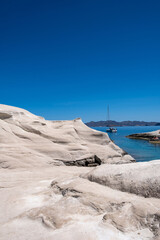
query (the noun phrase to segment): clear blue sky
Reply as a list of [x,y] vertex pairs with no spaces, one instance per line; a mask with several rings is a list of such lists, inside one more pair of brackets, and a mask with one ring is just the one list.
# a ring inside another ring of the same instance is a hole
[[24,108],[36,114],[41,115],[48,119],[72,119],[80,116],[84,122],[92,120],[106,120],[107,107],[109,103],[111,119],[118,120],[133,120],[160,121],[160,1],[136,0],[61,0],[30,0],[10,1],[1,1],[0,14],[0,103]]

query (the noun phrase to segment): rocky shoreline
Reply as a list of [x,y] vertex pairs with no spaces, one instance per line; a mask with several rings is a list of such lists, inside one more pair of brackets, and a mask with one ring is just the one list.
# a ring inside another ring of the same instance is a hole
[[150,143],[159,144],[160,144],[160,130],[158,130],[156,131],[144,133],[142,133],[132,134],[125,137],[129,138],[134,139],[146,140],[150,142]]
[[12,107],[4,105],[0,105],[0,199],[0,236],[1,240],[6,240],[10,239],[33,240],[76,240],[156,240],[160,240],[160,160],[140,163],[136,163],[134,159],[113,143],[109,138],[107,134],[96,131],[85,126],[80,119],[69,121],[47,121],[43,118],[34,115],[22,109]]

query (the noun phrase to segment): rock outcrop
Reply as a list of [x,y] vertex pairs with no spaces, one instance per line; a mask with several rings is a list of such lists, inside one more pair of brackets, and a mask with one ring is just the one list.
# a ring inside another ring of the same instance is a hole
[[73,165],[92,166],[92,164],[98,165],[102,163],[124,163],[134,161],[134,159],[117,146],[111,141],[106,133],[99,132],[88,127],[80,119],[76,119],[72,121],[48,121],[41,117],[36,116],[25,110],[18,108],[4,105],[0,105],[0,146],[1,144],[0,153],[1,158],[0,161],[0,167],[5,168],[18,168],[34,166],[39,167],[50,165]]
[[158,130],[150,132],[142,133],[133,134],[126,136],[127,138],[136,139],[146,140],[152,143],[160,143],[160,130]]
[[47,121],[24,110],[3,105],[0,105],[0,239],[3,240],[45,240],[76,240],[160,240],[160,198],[160,161],[154,161],[147,163],[132,163],[133,159],[110,140],[107,134],[93,130],[84,125],[80,119],[69,121]]
[[[53,166],[52,168],[28,169],[30,170],[18,169],[11,170],[5,169],[0,169],[0,240],[6,240],[10,239],[15,240],[19,239],[24,240],[30,239],[31,240],[62,240],[79,240],[83,239],[88,240],[114,240],[158,240],[160,236],[160,200],[157,198],[146,198],[132,194],[120,191],[80,177],[82,174],[86,173],[91,169],[86,167],[82,168],[71,166]],[[121,165],[115,165],[118,169]]]
[[141,162],[134,164],[128,164],[118,165],[118,167],[115,165],[110,165],[106,164],[101,167],[101,166],[96,168],[85,175],[83,176],[88,179],[90,179],[89,180],[124,192],[135,193],[133,194],[140,195],[145,197],[153,197],[160,198],[160,160],[154,160],[156,161],[145,162]]

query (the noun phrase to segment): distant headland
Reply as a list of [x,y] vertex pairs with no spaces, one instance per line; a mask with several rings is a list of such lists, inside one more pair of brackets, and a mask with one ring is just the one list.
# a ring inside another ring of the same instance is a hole
[[112,120],[108,120],[110,121],[95,121],[97,122],[93,121],[87,122],[86,125],[90,127],[111,127],[118,126],[116,127],[131,126],[160,126],[160,122],[153,122],[137,121],[123,121],[119,122]]

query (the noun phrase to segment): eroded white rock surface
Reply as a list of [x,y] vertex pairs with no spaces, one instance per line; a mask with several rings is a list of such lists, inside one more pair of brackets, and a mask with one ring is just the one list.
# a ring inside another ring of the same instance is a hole
[[1,240],[6,240],[10,239],[15,240],[19,239],[24,240],[41,240],[45,239],[50,240],[54,239],[59,240],[63,239],[68,240],[79,240],[84,239],[91,240],[134,240],[158,239],[159,234],[160,204],[159,199],[153,198],[146,198],[126,193],[112,189],[106,186],[101,185],[79,177],[83,173],[87,173],[90,168],[69,167],[65,166],[55,166],[51,168],[23,170],[15,169],[17,170],[0,169],[0,192],[1,196],[0,213],[0,232]]
[[[0,105],[0,240],[83,240],[160,240],[160,202],[159,195],[155,194],[155,187],[159,192],[159,171],[160,161],[155,161],[148,163],[129,163],[134,160],[127,154],[113,143],[109,139],[107,134],[92,130],[83,124],[81,120],[65,121],[47,121],[24,110],[3,105]],[[97,167],[88,167],[84,166],[87,160],[91,163],[97,163],[99,158],[103,164]],[[131,189],[137,189],[144,190],[143,187],[150,190],[147,196],[136,191],[128,191]],[[118,186],[126,186],[125,190]],[[68,166],[73,164],[78,166]],[[82,165],[85,167],[76,167]]]
[[146,197],[153,197],[160,198],[160,160],[154,160],[156,161],[145,162],[141,162],[134,164],[124,164],[116,166],[117,165],[112,165],[106,164],[102,166],[100,166],[94,169],[85,175],[83,176],[86,178],[90,180],[91,181],[96,182],[109,187],[123,191],[132,193]]
[[100,159],[103,164],[105,162],[110,163],[124,163],[133,161],[133,158],[127,154],[110,140],[106,133],[99,132],[88,127],[79,119],[71,121],[48,121],[41,117],[36,116],[25,110],[18,108],[4,105],[0,105],[0,157],[0,167],[7,168],[33,167],[35,166],[40,167],[50,165],[60,165],[64,164],[71,165],[85,165],[95,162],[95,155]]

